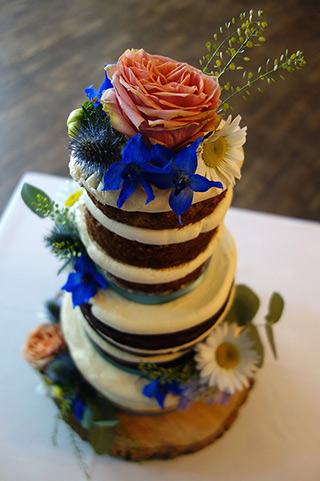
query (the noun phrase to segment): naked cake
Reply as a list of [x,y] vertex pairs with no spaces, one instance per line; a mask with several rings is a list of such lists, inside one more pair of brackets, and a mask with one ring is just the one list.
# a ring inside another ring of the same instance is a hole
[[[207,44],[208,54],[202,59],[202,70],[164,56],[150,54],[141,49],[126,50],[115,63],[105,65],[104,81],[98,91],[92,85],[85,90],[88,100],[70,114],[67,122],[70,141],[70,173],[75,183],[61,205],[36,187],[24,185],[21,195],[29,207],[41,217],[51,216],[55,227],[45,240],[69,271],[65,284],[60,316],[50,325],[39,326],[28,338],[23,352],[25,357],[44,377],[54,398],[68,419],[71,415],[86,432],[86,436],[98,453],[108,451],[100,442],[119,422],[130,422],[133,430],[143,418],[156,425],[170,415],[183,416],[179,423],[191,425],[191,414],[194,405],[222,406],[222,422],[211,436],[203,435],[209,443],[228,426],[245,397],[257,369],[262,366],[263,350],[257,329],[252,322],[259,305],[258,297],[248,288],[236,285],[236,248],[231,234],[224,224],[224,218],[231,203],[236,180],[241,178],[247,127],[240,126],[241,116],[224,115],[233,96],[249,88],[258,80],[272,78],[277,70],[303,66],[304,61],[300,52],[289,57],[287,53],[267,73],[244,73],[243,87],[235,88],[222,81],[222,75],[244,59],[246,49],[253,38],[260,39],[266,26],[260,11],[255,17],[252,12],[240,15],[240,27],[231,35],[227,28],[228,61],[223,61],[217,44]],[[278,293],[271,297],[267,319],[268,330],[280,318],[284,302]],[[192,444],[189,439],[189,448],[177,449],[176,454],[197,449],[205,444]],[[134,457],[127,449],[111,449],[112,454]],[[156,447],[145,456],[156,457],[162,449]],[[109,404],[117,409],[110,414]],[[164,415],[150,418],[156,412]],[[121,430],[117,427],[116,440]]]

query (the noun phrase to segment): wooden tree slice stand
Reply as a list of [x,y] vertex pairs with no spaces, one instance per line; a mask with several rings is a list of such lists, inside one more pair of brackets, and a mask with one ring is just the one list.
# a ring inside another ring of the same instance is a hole
[[217,403],[210,405],[200,402],[194,402],[188,409],[164,414],[147,416],[130,414],[118,411],[117,416],[120,422],[116,429],[115,438],[110,454],[114,456],[134,461],[138,461],[150,459],[167,459],[176,457],[180,455],[195,452],[214,442],[218,438],[228,429],[236,418],[239,409],[246,399],[250,389],[249,387],[233,395],[229,400],[227,404],[223,406]]

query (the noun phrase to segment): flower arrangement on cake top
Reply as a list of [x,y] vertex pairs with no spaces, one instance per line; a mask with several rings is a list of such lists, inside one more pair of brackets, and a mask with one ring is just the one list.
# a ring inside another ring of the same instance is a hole
[[[265,41],[263,33],[268,24],[263,20],[263,11],[258,11],[256,15],[250,10],[249,17],[241,13],[239,27],[234,18],[214,35],[214,42],[207,42],[208,54],[201,60],[202,70],[160,55],[151,55],[143,50],[126,50],[115,64],[106,64],[104,82],[97,92],[92,86],[84,89],[90,101],[71,113],[67,121],[70,138],[70,150],[86,177],[96,174],[96,187],[104,191],[119,190],[118,207],[122,207],[140,183],[146,194],[146,204],[154,200],[153,187],[170,190],[169,206],[179,216],[191,206],[194,192],[204,192],[213,188],[221,192],[241,177],[240,169],[244,158],[242,147],[246,139],[246,127],[240,127],[240,115],[233,119],[230,114],[226,121],[221,116],[231,107],[230,103],[235,95],[241,95],[246,100],[250,94],[250,89],[256,87],[261,92],[261,82],[272,83],[276,74],[283,78],[282,72],[301,68],[305,63],[302,53],[298,51],[290,56],[287,51],[272,62],[268,59],[265,68],[259,67],[255,74],[244,67],[250,60],[247,51]],[[227,71],[241,71],[241,85],[234,86],[222,79]],[[227,97],[222,99],[224,93]]]

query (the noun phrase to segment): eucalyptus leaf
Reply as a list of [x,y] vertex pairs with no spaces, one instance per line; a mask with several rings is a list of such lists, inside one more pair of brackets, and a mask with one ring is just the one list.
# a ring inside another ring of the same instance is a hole
[[98,455],[107,454],[109,453],[114,441],[114,429],[112,428],[100,427],[96,427],[90,431],[90,437],[89,441],[95,451]]
[[91,409],[89,408],[91,407],[86,406],[81,420],[81,424],[84,429],[91,429],[93,425],[93,414]]
[[232,305],[225,318],[230,323],[236,323],[240,326],[244,326],[252,321],[252,320],[256,314],[260,304],[259,299],[255,293],[245,285],[237,285],[236,288],[234,298]]
[[44,213],[40,210],[38,210],[37,203],[38,205],[37,195],[41,195],[48,205],[49,207],[52,202],[50,198],[46,193],[39,189],[27,183],[24,183],[21,190],[21,196],[23,200],[30,210],[41,218],[47,217],[50,213],[50,211]]
[[249,336],[253,343],[253,348],[258,354],[260,358],[258,363],[256,364],[259,369],[263,366],[264,354],[264,350],[263,345],[260,339],[257,328],[254,326],[255,325],[251,323],[246,326],[246,328],[248,331]]
[[111,428],[117,426],[115,425],[119,424],[119,420],[117,419],[110,419],[108,420],[104,420],[94,421],[93,424],[95,427],[107,427]]
[[275,358],[276,359],[277,359],[277,355],[274,338],[273,334],[272,325],[270,324],[266,324],[265,326],[268,340],[274,356]]
[[277,322],[278,322],[281,317],[283,311],[284,305],[284,301],[280,294],[278,293],[274,293],[271,298],[270,300],[269,307],[269,311],[266,317],[267,322],[271,325],[276,323]]

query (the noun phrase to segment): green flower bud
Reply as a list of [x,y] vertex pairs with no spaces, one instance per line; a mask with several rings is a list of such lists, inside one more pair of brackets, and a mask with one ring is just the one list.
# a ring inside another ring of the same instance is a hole
[[61,400],[63,397],[63,389],[58,385],[56,384],[52,386],[51,390],[51,394],[54,398],[59,399]]
[[84,113],[82,108],[80,108],[72,111],[69,115],[67,120],[68,134],[70,137],[74,137],[76,134],[76,127],[83,122],[84,118]]

